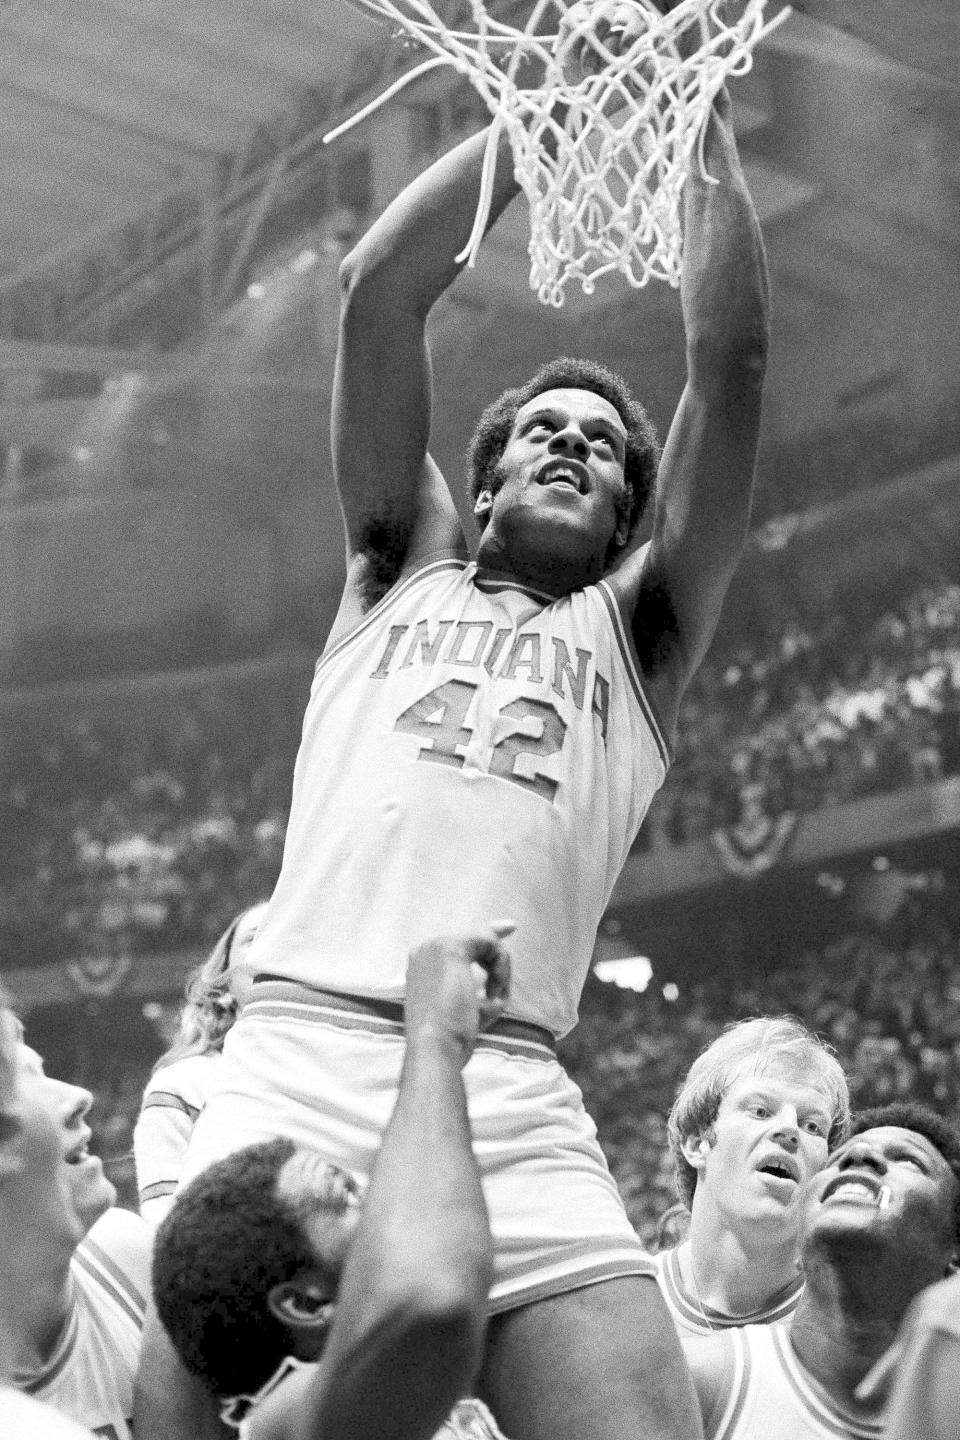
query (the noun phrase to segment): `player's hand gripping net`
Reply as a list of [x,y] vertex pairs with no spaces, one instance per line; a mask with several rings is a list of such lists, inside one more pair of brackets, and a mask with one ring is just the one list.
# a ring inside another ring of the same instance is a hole
[[513,152],[516,177],[530,205],[530,283],[542,302],[561,306],[565,284],[575,278],[589,295],[601,275],[618,270],[636,288],[654,277],[679,285],[682,251],[679,197],[695,156],[706,178],[701,146],[712,102],[728,77],[749,71],[755,44],[790,13],[785,8],[770,22],[764,22],[765,0],[681,0],[665,15],[648,0],[538,0],[522,31],[495,19],[480,0],[470,0],[476,31],[453,31],[427,0],[352,0],[358,7],[391,22],[434,55],[324,139],[333,139],[413,80],[439,65],[450,64],[471,81],[493,115],[476,217],[470,239],[457,259],[473,265],[486,227],[498,141],[505,130]]

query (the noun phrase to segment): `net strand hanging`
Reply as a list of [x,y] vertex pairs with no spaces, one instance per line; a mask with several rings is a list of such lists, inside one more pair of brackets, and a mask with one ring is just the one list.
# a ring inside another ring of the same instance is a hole
[[[481,0],[470,0],[476,31],[449,30],[428,0],[353,0],[363,11],[392,23],[431,55],[323,139],[328,143],[365,118],[405,87],[439,66],[450,65],[471,82],[493,117],[484,158],[478,204],[469,240],[456,259],[473,267],[488,222],[499,141],[505,131],[513,154],[515,176],[527,199],[530,213],[530,283],[542,303],[561,306],[566,284],[576,280],[589,295],[602,275],[618,271],[637,289],[654,277],[679,285],[682,259],[681,192],[693,162],[709,182],[703,148],[712,102],[727,79],[748,73],[756,45],[790,15],[789,7],[765,22],[765,0],[738,0],[736,18],[725,18],[731,0],[683,0],[664,16],[642,0],[621,0],[618,11],[630,7],[642,21],[642,31],[621,56],[610,49],[592,26],[590,8],[563,0],[539,0],[522,31],[490,16]],[[686,34],[693,29],[697,45],[692,51]],[[553,21],[552,33],[534,33]],[[584,74],[585,55],[593,73]]]

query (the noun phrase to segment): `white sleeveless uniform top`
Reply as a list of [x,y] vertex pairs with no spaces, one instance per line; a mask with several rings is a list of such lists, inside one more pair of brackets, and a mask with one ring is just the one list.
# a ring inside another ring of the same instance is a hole
[[221,1056],[219,1050],[185,1056],[161,1067],[152,1074],[146,1085],[133,1135],[133,1146],[141,1217],[155,1228],[172,1206],[187,1149],[195,1124],[213,1089]]
[[867,1421],[842,1408],[801,1365],[790,1344],[788,1326],[749,1326],[724,1332],[721,1340],[726,1349],[725,1372],[729,1381],[712,1414],[704,1420],[705,1440],[807,1440],[882,1440],[883,1416]]
[[557,600],[500,580],[477,577],[475,565],[451,559],[431,563],[396,585],[317,666],[303,725],[281,875],[245,967],[345,994],[395,999],[402,996],[410,947],[433,936],[483,927],[501,918],[515,921],[510,1014],[561,1035],[574,1026],[599,920],[643,817],[666,772],[669,750],[643,690],[632,644],[613,593],[605,581]]
[[16,1388],[47,1404],[105,1440],[132,1440],[133,1387],[139,1355],[146,1297],[149,1289],[152,1233],[139,1216],[114,1208],[98,1221],[70,1261],[75,1300],[63,1333],[44,1371],[29,1377],[12,1376]]
[[748,1325],[767,1325],[781,1323],[792,1315],[796,1308],[803,1289],[803,1279],[799,1273],[794,1283],[774,1296],[768,1304],[747,1316],[732,1317],[707,1305],[701,1305],[699,1298],[685,1285],[682,1276],[676,1247],[659,1253],[651,1257],[655,1263],[659,1287],[681,1339],[692,1336],[706,1336],[721,1330]]

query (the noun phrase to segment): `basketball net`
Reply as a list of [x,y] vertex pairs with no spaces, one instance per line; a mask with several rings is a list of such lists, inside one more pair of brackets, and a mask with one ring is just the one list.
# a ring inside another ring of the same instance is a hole
[[406,85],[441,65],[450,65],[470,81],[493,115],[484,158],[479,199],[471,236],[456,260],[473,267],[488,222],[499,139],[505,132],[513,154],[515,176],[529,203],[531,286],[544,304],[563,305],[565,284],[575,279],[589,295],[602,275],[618,271],[638,289],[654,277],[679,286],[682,260],[681,191],[695,158],[706,181],[703,145],[712,102],[727,79],[750,70],[756,43],[789,16],[789,8],[765,23],[765,0],[735,0],[736,18],[725,17],[731,0],[682,0],[665,16],[644,0],[621,0],[617,10],[631,9],[642,19],[643,30],[621,56],[610,50],[593,28],[597,8],[567,0],[538,0],[522,31],[492,17],[481,0],[470,0],[475,31],[450,30],[428,0],[351,0],[359,8],[389,22],[433,56],[391,85],[381,96],[323,138],[328,143],[373,112]]

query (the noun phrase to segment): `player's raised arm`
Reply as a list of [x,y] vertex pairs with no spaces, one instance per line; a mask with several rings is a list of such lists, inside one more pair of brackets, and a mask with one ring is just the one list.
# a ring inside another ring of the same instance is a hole
[[665,444],[656,487],[652,542],[646,553],[633,629],[643,671],[664,722],[672,731],[682,693],[708,648],[747,533],[755,468],[768,337],[768,280],[761,232],[736,149],[729,99],[724,89],[718,96],[708,124],[704,153],[707,172],[717,183],[705,181],[695,163],[684,189],[684,244],[681,295],[686,341],[687,383]]
[[[395,199],[343,262],[341,269],[341,320],[333,399],[332,434],[334,473],[345,523],[348,565],[353,585],[374,600],[419,553],[462,548],[464,542],[454,506],[439,471],[427,455],[430,425],[431,375],[425,329],[429,310],[460,272],[455,258],[469,237],[478,201],[486,135],[486,131],[459,145],[425,171]],[[494,219],[517,191],[508,148],[504,143],[496,172],[490,219]]]

